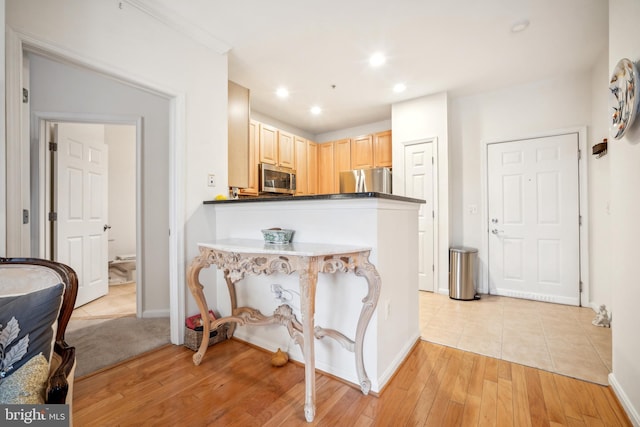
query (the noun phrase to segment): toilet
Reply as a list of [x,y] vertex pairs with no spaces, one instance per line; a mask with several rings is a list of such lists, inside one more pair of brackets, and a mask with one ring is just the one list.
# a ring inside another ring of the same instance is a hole
[[128,255],[116,255],[115,259],[109,262],[109,284],[119,284],[131,282],[136,280],[136,254],[130,254]]

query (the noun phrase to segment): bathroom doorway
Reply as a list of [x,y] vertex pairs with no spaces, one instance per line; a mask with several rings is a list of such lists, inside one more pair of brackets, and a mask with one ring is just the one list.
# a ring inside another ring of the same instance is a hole
[[136,261],[138,251],[137,210],[137,128],[134,124],[92,123],[42,119],[40,145],[43,151],[44,169],[43,179],[44,197],[42,201],[42,217],[46,219],[43,232],[47,257],[70,265],[79,275],[79,290],[74,317],[87,318],[105,318],[137,315],[138,270]]

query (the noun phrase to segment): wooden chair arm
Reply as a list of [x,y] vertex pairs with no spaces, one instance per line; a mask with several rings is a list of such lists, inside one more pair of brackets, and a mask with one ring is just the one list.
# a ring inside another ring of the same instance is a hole
[[74,368],[75,358],[75,347],[70,347],[63,341],[57,341],[54,346],[54,352],[58,354],[61,358],[60,364],[50,377],[47,389],[46,403],[53,404],[65,404],[69,388],[68,378]]

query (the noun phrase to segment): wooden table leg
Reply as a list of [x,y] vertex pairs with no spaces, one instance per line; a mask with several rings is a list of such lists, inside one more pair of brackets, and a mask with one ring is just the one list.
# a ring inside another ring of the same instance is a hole
[[371,388],[371,382],[368,377],[364,368],[363,353],[363,345],[365,333],[370,320],[377,305],[380,292],[381,280],[375,266],[368,261],[369,252],[358,254],[357,265],[354,272],[358,276],[362,276],[366,279],[368,286],[368,292],[363,300],[363,304],[357,326],[355,340],[355,344],[356,368],[362,392],[367,395]]
[[300,279],[301,301],[301,322],[303,330],[303,349],[305,365],[305,406],[304,404],[305,417],[308,422],[312,422],[315,416],[315,362],[314,339],[315,297],[318,274],[318,261],[316,257],[299,259],[302,265],[299,271]]
[[199,308],[203,322],[203,330],[202,341],[198,350],[193,356],[193,362],[195,365],[199,365],[207,350],[210,332],[210,326],[207,303],[203,291],[203,286],[199,280],[199,273],[204,268],[210,266],[207,255],[205,251],[201,251],[201,255],[196,257],[189,266],[187,273],[187,284]]

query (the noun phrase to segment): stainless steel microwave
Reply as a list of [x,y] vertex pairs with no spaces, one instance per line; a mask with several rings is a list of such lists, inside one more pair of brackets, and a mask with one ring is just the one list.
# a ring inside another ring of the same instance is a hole
[[270,193],[295,194],[296,188],[296,171],[292,169],[280,167],[268,164],[262,163],[259,166],[259,191],[262,193]]

